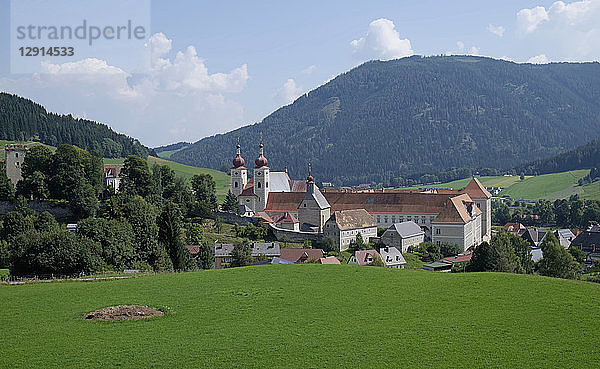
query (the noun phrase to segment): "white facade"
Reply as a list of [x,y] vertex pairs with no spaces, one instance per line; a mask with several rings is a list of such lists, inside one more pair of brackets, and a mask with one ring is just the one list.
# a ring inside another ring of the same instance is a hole
[[445,243],[452,244],[457,244],[464,251],[473,246],[478,246],[482,241],[482,215],[478,214],[470,221],[464,224],[444,224],[434,223],[432,227],[432,242],[438,245]]

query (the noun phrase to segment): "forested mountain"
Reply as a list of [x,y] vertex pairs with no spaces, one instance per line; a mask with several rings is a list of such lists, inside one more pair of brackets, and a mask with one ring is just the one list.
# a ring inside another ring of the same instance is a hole
[[61,144],[72,144],[86,150],[98,150],[105,158],[124,157],[131,155],[146,157],[150,150],[141,144],[138,140],[115,132],[106,125],[89,120],[74,118],[70,115],[60,115],[49,112],[42,106],[27,99],[6,93],[0,92],[0,139],[22,141],[33,139],[52,146],[57,146]]
[[368,62],[343,74],[296,100],[293,104],[280,108],[260,122],[225,134],[206,138],[172,155],[172,159],[184,163],[217,169],[230,162],[235,153],[236,140],[239,136],[243,155],[250,164],[257,155],[260,132],[264,135],[265,154],[272,169],[281,170],[286,164],[292,177],[301,178],[305,176],[308,161],[312,164],[313,174],[320,180],[343,184],[378,182],[389,183],[398,177],[414,177],[424,173],[436,173],[453,168],[513,168],[518,165],[569,150],[600,136],[600,63],[563,63],[543,65],[521,64],[480,57],[461,56],[413,57],[396,60]]
[[515,170],[518,173],[522,173],[529,175],[552,173],[583,169],[600,168],[600,139],[594,139],[588,143],[577,148],[546,159],[538,160],[516,167]]

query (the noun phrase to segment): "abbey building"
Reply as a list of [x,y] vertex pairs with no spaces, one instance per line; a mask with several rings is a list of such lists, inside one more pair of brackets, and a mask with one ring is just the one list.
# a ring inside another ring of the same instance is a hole
[[[464,250],[491,238],[491,195],[475,177],[464,189],[385,190],[320,189],[315,185],[314,178],[310,173],[305,181],[290,179],[286,169],[282,172],[270,172],[261,142],[252,178],[248,181],[248,171],[238,145],[231,172],[231,190],[238,198],[239,203],[249,208],[254,217],[260,218],[269,223],[278,234],[288,233],[288,238],[295,235],[308,237],[312,234],[322,235],[325,231],[325,225],[330,218],[337,219],[336,214],[343,211],[364,209],[373,220],[363,222],[365,227],[358,224],[354,225],[355,229],[348,229],[349,234],[372,232],[365,224],[372,223],[381,228],[388,228],[394,224],[409,221],[416,223],[423,230],[426,240],[439,244],[452,243],[459,245]],[[340,250],[345,248],[340,244]]]

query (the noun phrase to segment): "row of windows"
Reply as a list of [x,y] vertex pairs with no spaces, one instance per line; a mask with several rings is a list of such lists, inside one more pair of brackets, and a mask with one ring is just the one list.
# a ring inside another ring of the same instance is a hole
[[[377,215],[377,221],[378,223],[382,223],[382,219],[383,219],[383,223],[388,223],[389,220],[391,220],[391,223],[396,223],[396,219],[399,222],[403,222],[405,221],[405,217],[404,216],[400,216],[396,217],[395,215],[389,216],[391,217],[385,216]],[[429,222],[434,221],[432,220],[436,217],[434,216],[420,216],[422,217],[416,216],[407,216],[406,221],[412,221],[418,224],[419,224],[419,222],[422,224],[426,224],[429,217]]]

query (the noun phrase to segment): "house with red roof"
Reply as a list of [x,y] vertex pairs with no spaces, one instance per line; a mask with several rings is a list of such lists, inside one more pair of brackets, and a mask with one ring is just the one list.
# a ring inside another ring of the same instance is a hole
[[381,258],[381,256],[376,250],[372,249],[366,250],[358,250],[353,254],[347,264],[352,264],[364,266],[369,265],[378,257]]
[[303,263],[310,259],[316,259],[318,260],[324,257],[323,249],[292,248],[281,248],[281,253],[280,257],[285,260],[289,261],[293,263]]

